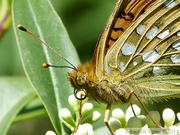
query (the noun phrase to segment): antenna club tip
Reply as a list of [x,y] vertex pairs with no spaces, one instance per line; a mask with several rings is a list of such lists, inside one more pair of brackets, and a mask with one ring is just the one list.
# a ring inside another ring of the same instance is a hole
[[42,66],[44,68],[48,68],[50,65],[46,63],[43,63]]
[[17,27],[21,30],[23,31],[27,31],[27,29],[20,24],[19,23]]

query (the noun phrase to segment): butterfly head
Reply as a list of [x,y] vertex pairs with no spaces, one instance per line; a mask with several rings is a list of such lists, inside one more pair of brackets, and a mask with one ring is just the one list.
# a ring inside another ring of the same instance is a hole
[[89,94],[89,90],[93,85],[93,84],[97,79],[97,78],[94,74],[93,70],[92,65],[91,65],[88,63],[83,66],[79,66],[76,71],[75,69],[74,72],[70,73],[68,73],[68,77],[70,82],[74,89],[74,94],[77,99],[81,100],[85,99],[88,95]]

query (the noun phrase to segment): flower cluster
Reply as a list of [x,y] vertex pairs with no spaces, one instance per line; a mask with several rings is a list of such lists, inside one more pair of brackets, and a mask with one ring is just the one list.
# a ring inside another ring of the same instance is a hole
[[[97,111],[93,111],[94,108],[92,103],[88,103],[87,100],[80,101],[75,98],[74,95],[70,95],[68,101],[69,103],[75,113],[75,120],[71,113],[67,108],[64,108],[59,111],[59,116],[60,118],[67,127],[73,132],[76,128],[78,124],[80,124],[75,134],[73,135],[90,135],[94,134],[93,128],[91,124],[95,123],[101,116],[101,114]],[[80,104],[82,104],[82,108],[80,110]],[[80,123],[78,123],[80,119],[81,119]],[[81,115],[80,113],[81,110]]]
[[[162,117],[164,122],[164,126],[163,127],[167,129],[156,128],[158,127],[152,122],[152,120],[148,117],[150,116],[141,115],[141,110],[137,105],[133,105],[133,107],[134,111],[136,115],[135,117],[130,106],[125,113],[120,109],[118,108],[113,110],[112,112],[112,116],[109,121],[109,124],[111,128],[115,133],[115,135],[129,135],[133,134],[140,135],[165,135],[163,134],[172,135],[179,135],[180,133],[180,122],[175,124],[174,125],[175,119],[175,115],[174,111],[168,108],[166,108],[163,112]],[[149,113],[152,117],[157,123],[160,123],[160,115],[158,111],[150,111]],[[177,115],[179,122],[180,120],[180,113],[178,113]]]
[[[124,112],[119,108],[112,110],[112,115],[110,118],[108,122],[112,131],[117,135],[129,135],[133,134],[140,135],[165,135],[163,134],[171,135],[180,135],[180,122],[179,122],[175,124],[174,125],[175,119],[175,115],[174,111],[168,108],[166,108],[163,112],[162,116],[164,123],[164,128],[168,128],[165,130],[161,129],[156,126],[149,117],[150,116],[141,115],[141,109],[135,104],[130,107]],[[70,105],[75,113],[75,117],[74,118],[70,111],[66,108],[61,109],[59,112],[59,116],[60,118],[63,122],[72,132],[76,129],[77,125],[80,124],[75,134],[73,135],[94,135],[94,132],[92,124],[96,122],[101,116],[101,114],[97,111],[93,111],[94,109],[93,104],[87,102],[87,100],[83,101],[79,101],[73,96],[75,95],[70,95],[68,101]],[[159,112],[155,111],[150,111],[149,113],[152,117],[157,123],[160,123],[160,116]],[[55,135],[55,133],[51,131],[47,131],[46,135]],[[180,121],[180,113],[178,113],[177,116],[178,120]],[[80,102],[82,102],[81,114],[80,112]],[[80,118],[82,122],[78,123]],[[132,107],[134,111],[134,113],[133,114]],[[136,116],[133,116],[135,112]]]

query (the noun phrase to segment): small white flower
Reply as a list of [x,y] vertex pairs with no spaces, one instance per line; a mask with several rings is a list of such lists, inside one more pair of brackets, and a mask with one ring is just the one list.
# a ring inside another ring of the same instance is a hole
[[175,114],[173,110],[169,108],[166,108],[163,112],[162,116],[166,127],[168,127],[172,126],[175,120]]
[[45,135],[55,135],[57,134],[52,131],[47,131]]

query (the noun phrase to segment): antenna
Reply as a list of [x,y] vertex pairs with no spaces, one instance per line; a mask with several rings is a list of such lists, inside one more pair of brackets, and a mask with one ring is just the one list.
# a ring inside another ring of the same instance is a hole
[[77,71],[77,68],[65,58],[59,53],[55,50],[49,45],[42,40],[37,36],[29,30],[27,29],[23,26],[19,24],[18,27],[20,30],[25,32],[36,38],[38,40],[44,45],[52,51],[57,55],[60,57],[70,65],[72,66],[56,66],[45,63],[43,65],[44,68],[52,67],[61,68],[70,68]]

